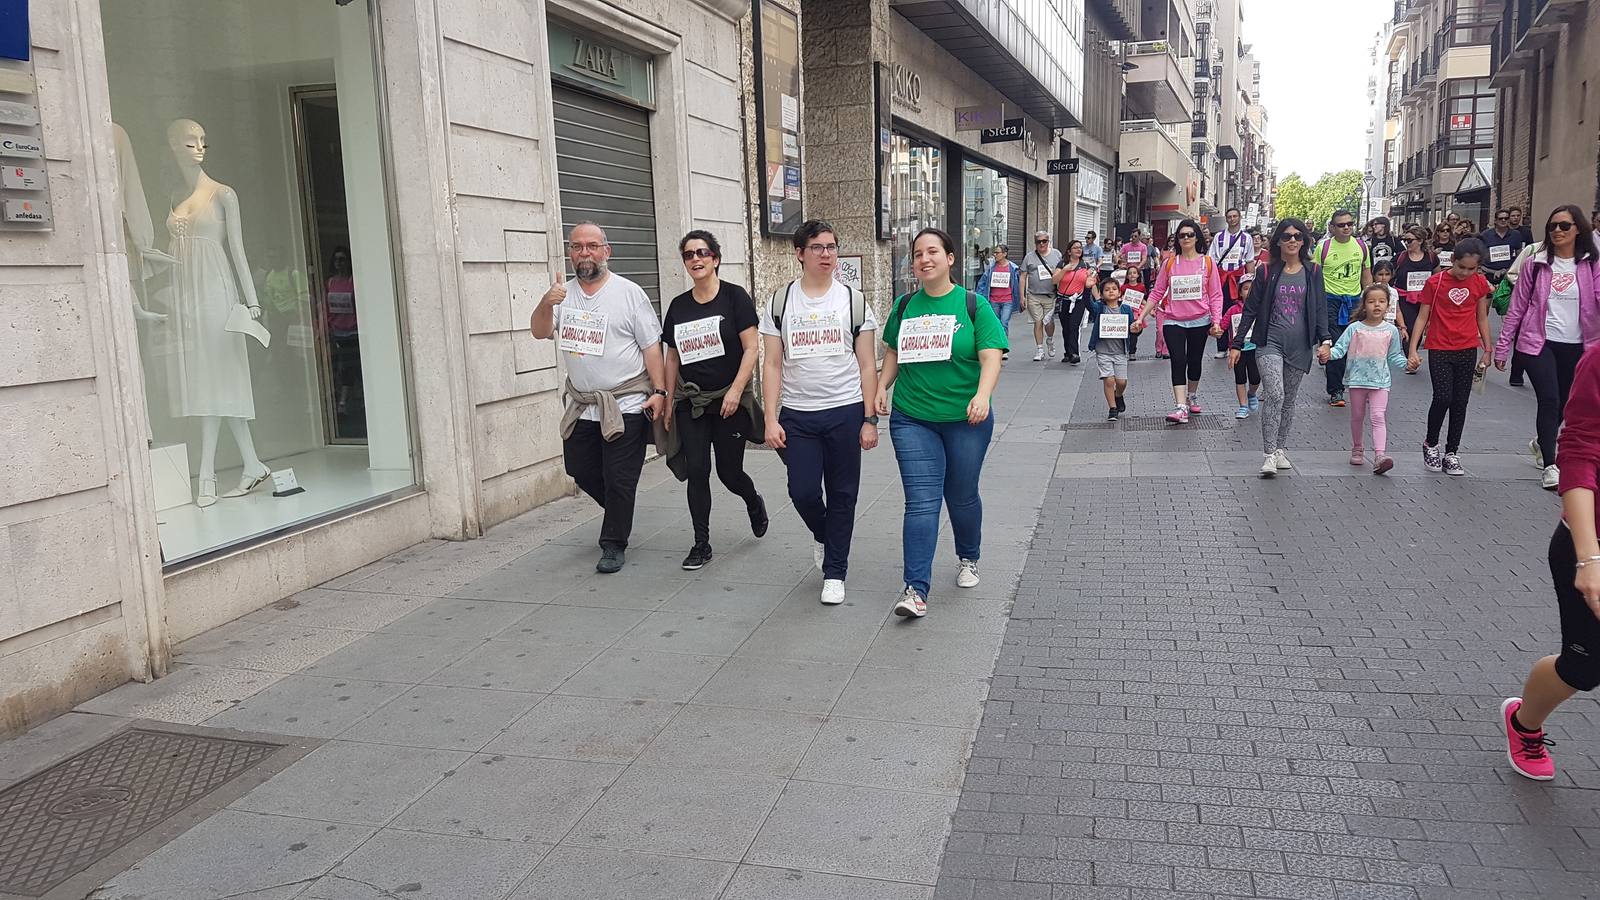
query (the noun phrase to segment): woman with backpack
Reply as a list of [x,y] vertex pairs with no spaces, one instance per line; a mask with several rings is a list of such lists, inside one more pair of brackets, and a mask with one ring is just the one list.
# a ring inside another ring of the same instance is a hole
[[1589,223],[1578,206],[1566,205],[1555,208],[1547,220],[1542,253],[1536,253],[1524,261],[1493,353],[1495,368],[1505,371],[1509,357],[1519,361],[1537,396],[1536,439],[1529,447],[1542,470],[1541,487],[1555,491],[1561,479],[1555,460],[1556,440],[1571,389],[1575,368],[1587,345],[1600,341],[1600,258]]
[[1208,339],[1221,335],[1222,293],[1220,278],[1215,263],[1202,249],[1200,225],[1191,219],[1183,219],[1175,231],[1176,253],[1162,264],[1138,318],[1142,327],[1153,309],[1164,309],[1165,320],[1161,327],[1170,357],[1175,410],[1166,417],[1170,424],[1187,424],[1190,415],[1203,412],[1197,396]]
[[983,516],[978,477],[994,430],[990,401],[1008,342],[992,309],[952,282],[949,274],[955,259],[955,243],[942,229],[926,228],[912,242],[911,266],[921,288],[896,300],[882,331],[886,348],[874,406],[877,416],[890,415],[890,434],[900,472],[905,500],[902,537],[904,589],[893,611],[898,616],[919,618],[926,615],[942,500],[948,503],[958,565],[955,581],[959,588],[977,587]]

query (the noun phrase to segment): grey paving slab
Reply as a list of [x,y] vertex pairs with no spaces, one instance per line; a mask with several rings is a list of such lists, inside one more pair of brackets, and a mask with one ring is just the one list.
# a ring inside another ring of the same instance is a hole
[[658,610],[650,615],[618,640],[614,647],[629,649],[649,649],[681,653],[721,656],[731,655],[745,642],[761,623],[761,618],[744,616],[737,617],[690,612],[673,612]]
[[481,644],[482,640],[475,637],[443,637],[403,634],[358,635],[358,640],[300,670],[304,674],[375,681],[415,683],[461,658]]
[[380,826],[388,822],[419,797],[447,777],[470,758],[470,753],[334,741],[323,745],[232,804],[232,808],[271,815],[294,816],[351,824]]
[[380,831],[310,887],[300,900],[392,900],[397,897],[419,900],[499,900],[514,890],[551,849],[546,845],[508,842],[467,837],[386,830]]
[[904,791],[956,795],[959,791],[973,732],[966,728],[833,717],[820,729],[794,774],[797,779]]
[[724,657],[674,653],[653,650],[616,648],[603,651],[557,689],[557,693],[567,695],[629,699],[688,701],[702,688],[724,662]]
[[295,674],[284,677],[250,697],[216,713],[203,722],[209,726],[309,737],[332,737],[407,690],[408,684]]
[[777,711],[689,705],[681,710],[654,740],[639,760],[642,765],[699,770],[715,770],[786,777],[792,774],[824,723],[824,717]]
[[681,707],[681,703],[638,699],[625,700],[555,695],[547,697],[537,706],[510,725],[483,749],[488,753],[559,758],[595,762],[628,763],[637,758]]
[[513,895],[513,900],[662,900],[716,900],[734,870],[731,863],[636,852],[625,852],[575,847],[561,847],[551,853]]
[[177,665],[168,676],[149,683],[132,682],[79,705],[78,711],[191,725],[200,723],[235,704],[260,692],[285,677],[282,673],[193,665]]
[[541,700],[544,695],[505,691],[431,685],[418,685],[381,707],[340,734],[342,740],[468,751],[477,750]]
[[434,600],[377,630],[381,634],[407,634],[438,637],[487,639],[510,627],[529,614],[526,604],[482,600],[446,598]]
[[0,742],[0,784],[9,785],[53,764],[62,758],[85,750],[128,725],[126,719],[73,711],[48,721],[24,733]]
[[991,672],[1002,640],[998,633],[976,633],[918,628],[925,622],[937,622],[942,598],[929,599],[928,618],[919,620],[903,619],[881,629],[862,661],[862,665],[877,668],[973,675],[986,675]]
[[745,861],[762,866],[822,870],[837,874],[932,885],[938,872],[939,857],[956,805],[956,797],[897,792],[862,787],[790,781],[751,847]]
[[721,900],[932,900],[933,887],[908,883],[851,877],[798,869],[742,865],[736,872]]
[[620,850],[634,850],[732,862],[740,861],[786,783],[783,778],[718,771],[700,771],[635,765],[619,778],[574,828],[565,844]]
[[792,583],[754,584],[719,580],[713,571],[710,576],[696,579],[660,606],[659,610],[665,612],[690,613],[763,618],[772,612],[792,588]]
[[909,670],[860,668],[856,670],[832,711],[834,715],[969,728],[976,728],[988,691],[988,678],[977,676],[952,676],[932,677],[928,674]]
[[493,640],[480,645],[457,661],[425,679],[428,684],[540,693],[553,691],[596,657],[602,648],[594,645],[527,645],[520,641]]
[[182,644],[176,649],[175,658],[184,663],[266,671],[286,674],[296,672],[365,636],[364,632],[270,624],[235,623]]
[[829,711],[845,687],[854,669],[848,666],[780,659],[755,659],[736,657],[727,662],[693,698],[695,703],[778,710],[806,714],[823,714]]
[[557,844],[623,770],[621,766],[588,762],[478,754],[410,805],[390,826],[397,829],[488,838],[529,843]]
[[670,598],[689,584],[686,579],[659,574],[659,568],[649,567],[656,575],[652,577],[635,574],[627,576],[593,577],[580,582],[571,589],[553,598],[551,602],[559,605],[654,611]]
[[876,628],[837,622],[775,618],[764,623],[739,647],[736,656],[755,658],[803,660],[853,666],[859,663],[877,632]]
[[338,590],[321,587],[301,592],[271,605],[247,617],[250,621],[286,626],[317,627],[372,632],[432,602],[431,598],[415,596],[352,590]]
[[517,623],[496,636],[496,640],[513,643],[525,647],[545,648],[596,645],[596,649],[609,646],[650,614],[646,610],[602,609],[569,606],[547,605],[538,607]]

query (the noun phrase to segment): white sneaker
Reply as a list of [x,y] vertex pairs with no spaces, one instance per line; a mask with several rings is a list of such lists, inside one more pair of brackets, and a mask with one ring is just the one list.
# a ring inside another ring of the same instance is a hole
[[904,617],[922,617],[926,615],[927,605],[924,597],[914,588],[906,585],[900,600],[893,609],[894,615]]
[[845,584],[843,580],[837,579],[825,579],[821,588],[820,602],[825,605],[837,605],[843,603],[845,599]]
[[1042,361],[1045,356],[1045,349],[1042,345],[1037,347],[1036,352],[1033,357],[1033,361]]
[[1276,462],[1276,455],[1273,453],[1267,453],[1259,471],[1261,476],[1270,478],[1275,476],[1278,470]]
[[825,546],[819,543],[814,546],[814,551],[813,556],[815,568],[819,570],[823,568],[825,557]]
[[975,588],[980,582],[977,561],[968,559],[961,559],[958,564],[958,571],[956,577],[956,585],[961,588]]
[[1543,469],[1545,467],[1541,450],[1539,446],[1537,438],[1529,441],[1529,449],[1532,459],[1532,463],[1535,467]]
[[1052,337],[1047,336],[1045,349],[1046,355],[1050,358],[1054,358],[1054,342]]
[[1293,468],[1292,464],[1287,456],[1286,452],[1283,448],[1279,448],[1274,451],[1274,462],[1277,469],[1281,471],[1285,470],[1289,470]]
[[1541,485],[1544,489],[1553,491],[1557,489],[1560,481],[1560,473],[1557,465],[1554,464],[1544,467],[1541,479]]

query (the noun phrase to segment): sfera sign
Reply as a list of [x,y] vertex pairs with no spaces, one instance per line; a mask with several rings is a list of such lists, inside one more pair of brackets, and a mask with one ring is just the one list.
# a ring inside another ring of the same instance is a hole
[[1014,142],[1023,140],[1025,135],[1024,120],[1021,118],[1005,119],[1001,127],[984,129],[981,132],[980,143],[985,144],[1003,142]]

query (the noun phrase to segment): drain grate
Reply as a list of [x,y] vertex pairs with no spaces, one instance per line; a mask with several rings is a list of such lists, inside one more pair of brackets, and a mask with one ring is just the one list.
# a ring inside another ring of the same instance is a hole
[[281,748],[273,744],[131,728],[0,792],[0,891],[36,898],[110,854],[200,798],[238,776]]
[[1191,415],[1186,425],[1175,425],[1168,423],[1164,415],[1144,416],[1125,416],[1120,420],[1123,431],[1153,431],[1170,430],[1177,432],[1188,430],[1214,431],[1229,430],[1235,420],[1231,417],[1207,414]]
[[1068,423],[1060,426],[1061,431],[1116,431],[1117,422],[1106,421]]

